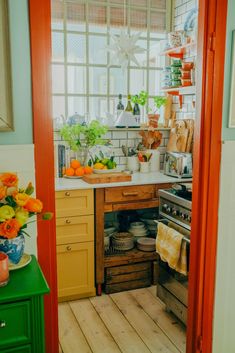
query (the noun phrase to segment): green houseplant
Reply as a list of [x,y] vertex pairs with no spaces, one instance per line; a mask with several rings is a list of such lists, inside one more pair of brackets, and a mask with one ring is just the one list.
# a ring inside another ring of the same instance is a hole
[[154,128],[158,127],[158,121],[160,117],[160,111],[161,107],[165,106],[167,101],[167,97],[163,96],[155,96],[153,99],[154,104],[155,108],[154,110],[150,110],[149,114],[148,115],[149,122],[149,126],[156,127]]
[[107,140],[101,138],[107,133],[108,129],[107,127],[103,125],[97,120],[93,120],[87,125],[76,124],[74,125],[65,125],[61,128],[60,133],[63,139],[67,142],[69,146],[72,151],[80,153],[80,159],[83,164],[86,162],[89,152],[89,151],[93,146],[106,144]]

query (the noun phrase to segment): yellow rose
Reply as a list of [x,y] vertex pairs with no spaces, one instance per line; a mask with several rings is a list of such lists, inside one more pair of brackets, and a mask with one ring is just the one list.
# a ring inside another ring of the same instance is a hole
[[13,208],[12,207],[7,205],[4,205],[0,207],[0,220],[1,222],[12,218],[15,216],[15,212]]
[[21,226],[23,226],[27,221],[29,217],[29,212],[21,208],[17,209],[19,210],[16,210],[15,214],[15,218],[17,219]]
[[18,206],[25,206],[28,201],[30,197],[25,193],[16,193],[18,194],[14,195],[14,199]]

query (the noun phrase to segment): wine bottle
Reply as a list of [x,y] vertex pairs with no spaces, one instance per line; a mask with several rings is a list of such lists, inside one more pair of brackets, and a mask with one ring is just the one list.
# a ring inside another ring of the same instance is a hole
[[140,114],[141,116],[140,111],[140,109],[138,103],[135,103],[134,106],[133,110],[133,114],[135,117],[137,123],[140,124]]
[[128,96],[128,100],[127,105],[125,111],[129,112],[133,112],[133,109],[131,103],[131,95],[129,94]]
[[117,106],[117,111],[123,111],[124,109],[124,105],[122,103],[122,94],[119,94],[118,99],[119,97],[119,102]]

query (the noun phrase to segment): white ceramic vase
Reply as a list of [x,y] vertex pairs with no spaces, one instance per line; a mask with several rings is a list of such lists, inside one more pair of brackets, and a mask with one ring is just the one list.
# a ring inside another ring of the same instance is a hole
[[152,153],[152,156],[149,163],[150,165],[150,172],[155,172],[160,171],[160,152],[156,149],[151,149],[146,152],[151,153]]

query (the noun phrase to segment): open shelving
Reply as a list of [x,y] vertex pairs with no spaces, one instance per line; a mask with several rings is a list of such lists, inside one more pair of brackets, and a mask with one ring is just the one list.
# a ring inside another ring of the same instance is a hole
[[160,53],[161,56],[168,56],[174,58],[183,59],[184,56],[187,51],[190,50],[196,51],[196,44],[195,42],[191,42],[181,46],[173,48],[168,49]]

